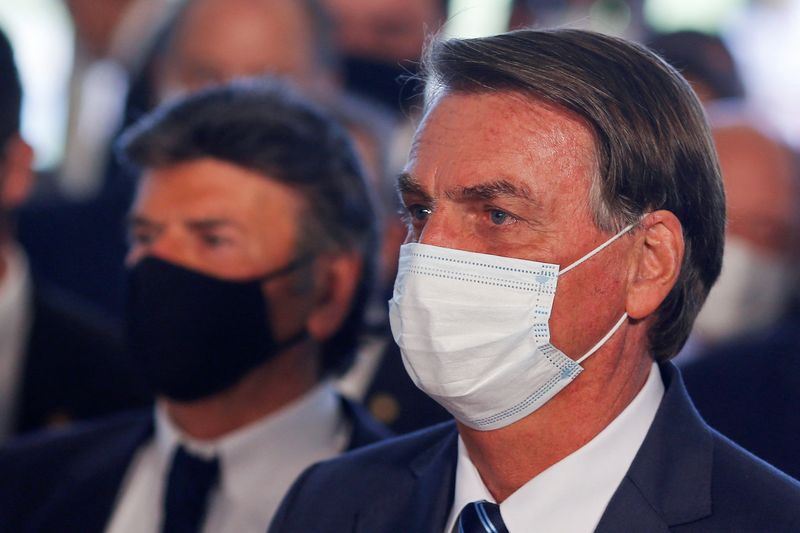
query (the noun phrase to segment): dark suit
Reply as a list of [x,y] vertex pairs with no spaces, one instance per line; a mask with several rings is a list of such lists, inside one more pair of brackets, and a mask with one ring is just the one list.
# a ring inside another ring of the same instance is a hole
[[150,396],[134,367],[124,356],[120,340],[113,328],[101,324],[86,313],[77,313],[74,307],[52,294],[34,290],[32,323],[24,354],[20,387],[18,391],[14,433],[21,433],[53,424],[98,416],[146,405],[150,402]]
[[800,312],[768,331],[714,349],[701,355],[686,366],[683,372],[688,390],[699,411],[709,424],[742,446],[795,478],[800,479],[800,353]]
[[[694,410],[675,367],[670,364],[661,367],[667,390],[654,421],[628,472],[612,498],[596,530],[602,532],[769,532],[800,531],[800,485],[736,446],[709,428]],[[270,533],[357,532],[390,532],[442,533],[452,505],[457,455],[457,434],[454,424],[447,423],[356,452],[312,467],[301,476],[286,497],[271,526]]]
[[[101,421],[77,425],[63,432],[35,434],[11,443],[0,450],[0,532],[76,532],[85,533],[102,532],[112,514],[121,483],[136,452],[152,436],[154,425],[151,409],[128,413]],[[348,450],[372,443],[388,436],[388,431],[372,419],[361,407],[346,400],[342,400],[342,408],[353,425]]]

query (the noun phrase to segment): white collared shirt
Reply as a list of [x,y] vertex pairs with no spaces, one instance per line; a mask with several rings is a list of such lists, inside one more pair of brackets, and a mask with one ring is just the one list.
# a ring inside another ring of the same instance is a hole
[[[605,428],[584,446],[542,472],[521,487],[500,504],[500,512],[510,533],[540,532],[545,533],[586,533],[594,531],[614,493],[626,474],[651,425],[664,393],[664,388],[658,366],[654,363],[644,386],[627,407]],[[452,532],[459,513],[466,504],[480,500],[495,501],[485,486],[462,441],[459,436],[454,503],[447,524],[446,533]]]
[[6,262],[6,272],[0,280],[0,442],[12,432],[16,415],[16,405],[30,329],[33,317],[32,284],[26,258],[21,249],[13,245],[0,250]]
[[306,467],[339,454],[346,448],[351,432],[351,424],[342,411],[339,398],[328,383],[317,387],[300,399],[269,417],[213,441],[198,441],[182,434],[166,414],[162,406],[156,406],[156,426],[154,438],[139,450],[129,468],[106,533],[154,533],[159,531],[163,515],[162,507],[171,457],[177,445],[181,444],[194,454],[207,458],[218,457],[220,461],[220,482],[212,492],[203,530],[209,533],[264,533],[280,502],[292,483]]

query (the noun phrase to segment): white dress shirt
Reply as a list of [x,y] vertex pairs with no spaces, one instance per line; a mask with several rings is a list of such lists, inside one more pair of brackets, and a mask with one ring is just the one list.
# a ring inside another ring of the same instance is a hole
[[15,246],[0,249],[6,264],[6,272],[0,280],[0,441],[7,437],[13,429],[16,413],[16,404],[30,329],[33,317],[32,284],[26,258],[22,250]]
[[162,507],[171,457],[177,445],[181,444],[196,455],[206,458],[218,457],[220,461],[220,482],[212,491],[203,529],[207,533],[264,533],[280,502],[292,483],[306,467],[339,454],[347,447],[352,426],[343,413],[339,398],[328,383],[317,387],[302,398],[269,417],[213,441],[198,441],[182,434],[166,414],[162,406],[156,406],[155,437],[139,450],[127,472],[114,512],[107,528],[107,533],[154,533],[159,531],[163,515]]
[[[586,445],[547,469],[521,487],[500,504],[500,512],[510,533],[586,533],[594,531],[614,493],[626,474],[651,425],[664,393],[664,388],[658,367],[654,362],[645,385],[629,405],[605,428]],[[447,524],[446,533],[452,532],[459,513],[466,504],[480,500],[495,501],[485,486],[462,441],[459,436],[454,503]]]

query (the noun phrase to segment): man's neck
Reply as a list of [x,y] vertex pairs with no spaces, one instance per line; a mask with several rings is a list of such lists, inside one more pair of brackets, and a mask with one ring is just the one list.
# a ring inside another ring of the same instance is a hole
[[199,440],[209,440],[218,438],[259,420],[279,410],[304,395],[318,383],[318,372],[317,356],[309,351],[310,340],[301,344],[254,369],[238,383],[231,388],[213,396],[192,402],[177,402],[167,399],[162,400],[167,413],[175,424],[188,435]]
[[459,431],[471,459],[487,488],[499,504],[522,486],[548,468],[587,444],[621,413],[640,391],[647,379],[653,361],[645,354],[625,354],[615,357],[606,350],[605,354],[598,353],[586,362],[584,372],[572,383],[541,408],[525,418],[507,427],[491,431],[478,431],[458,423]]

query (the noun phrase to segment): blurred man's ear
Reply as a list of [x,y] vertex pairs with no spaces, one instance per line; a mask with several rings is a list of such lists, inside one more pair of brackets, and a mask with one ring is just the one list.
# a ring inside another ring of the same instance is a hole
[[331,337],[338,331],[348,314],[353,303],[353,299],[362,274],[363,260],[361,256],[354,252],[329,254],[318,257],[315,267],[315,287],[313,296],[314,300],[313,308],[307,320],[307,330],[312,337],[319,342],[323,342]]
[[22,205],[29,195],[33,184],[32,164],[33,160],[33,150],[17,133],[7,141],[0,164],[0,198],[5,209],[14,209]]

